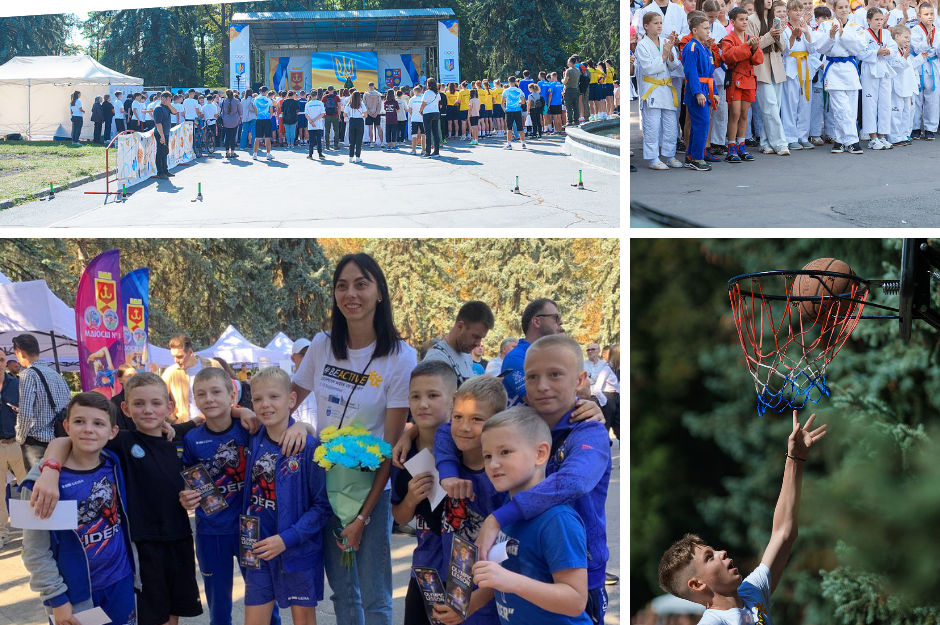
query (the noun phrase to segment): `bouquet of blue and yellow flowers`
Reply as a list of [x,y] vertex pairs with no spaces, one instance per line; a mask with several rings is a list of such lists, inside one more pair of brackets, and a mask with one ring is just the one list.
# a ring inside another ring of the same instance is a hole
[[[342,524],[341,531],[356,518],[371,489],[375,477],[374,473],[391,454],[392,448],[390,444],[373,435],[357,421],[340,428],[333,426],[325,428],[320,434],[320,444],[314,454],[314,459],[326,472],[326,490],[332,509]],[[348,548],[343,551],[341,561],[349,568],[353,563],[352,549]]]

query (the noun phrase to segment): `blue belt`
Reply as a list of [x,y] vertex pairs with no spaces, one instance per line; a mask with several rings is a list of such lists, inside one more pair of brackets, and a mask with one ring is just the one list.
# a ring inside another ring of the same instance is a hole
[[854,64],[860,76],[860,67],[855,57],[832,57],[828,56],[825,58],[829,61],[824,70],[823,77],[823,84],[825,87],[825,79],[830,67],[835,63],[846,63],[850,62]]
[[[932,86],[931,91],[935,91],[936,87],[935,72],[933,67],[932,62],[938,60],[938,55],[933,56],[929,57],[924,62],[930,66],[932,82]],[[924,69],[922,66],[921,75],[921,82],[920,87],[922,93],[925,87],[924,76]]]

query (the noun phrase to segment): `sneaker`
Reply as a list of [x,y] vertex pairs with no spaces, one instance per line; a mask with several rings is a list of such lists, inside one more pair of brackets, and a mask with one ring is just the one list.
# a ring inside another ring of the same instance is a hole
[[737,145],[732,145],[728,151],[728,153],[724,160],[731,163],[741,163],[742,161],[740,157],[737,153]]
[[504,147],[503,149],[506,150],[512,150],[512,146],[511,143],[507,143]]
[[306,158],[310,160],[313,160],[313,156],[312,155],[308,155]]
[[674,157],[673,157],[669,160],[668,160],[666,164],[671,168],[682,168],[684,167],[683,163]]
[[921,130],[917,129],[916,129],[914,130],[913,130],[910,136],[912,140],[918,140],[922,138],[921,135]]
[[708,163],[703,160],[697,160],[691,159],[686,163],[686,167],[698,171],[711,171],[712,167]]
[[430,154],[422,153],[421,158],[423,159],[427,159],[431,158],[431,156]]
[[776,150],[772,147],[768,145],[762,148],[761,148],[760,152],[763,154],[775,154]]
[[605,573],[605,585],[615,585],[619,583],[619,577],[611,573]]
[[266,156],[268,160],[273,160],[274,158],[273,154],[269,152]]
[[666,164],[659,160],[654,163],[649,165],[649,169],[665,171],[669,169],[669,168]]
[[324,160],[326,159],[325,155],[322,153],[318,153],[319,159]]
[[356,158],[356,163],[361,163],[363,162],[360,156]]
[[852,154],[864,154],[864,153],[859,143],[855,143],[846,147],[846,151]]
[[821,136],[811,136],[810,138],[809,136],[809,141],[812,145],[816,146],[820,146],[825,144],[825,142]]
[[521,145],[521,147],[524,151],[526,149],[526,145],[524,141],[523,141]]
[[752,139],[746,139],[744,144],[748,147],[759,147],[760,145],[760,137],[755,137]]
[[934,133],[930,131],[925,131],[924,138],[924,140],[930,141],[935,139]]
[[823,137],[824,143],[833,144],[833,145],[837,142],[830,136],[825,136]]
[[417,153],[415,149],[412,149],[410,153],[411,155],[415,155]]
[[786,156],[790,155],[790,151],[789,151],[788,147],[785,146],[776,150],[776,154],[782,156]]
[[709,150],[711,154],[718,156],[725,155],[727,152],[727,146],[714,144],[711,144]]
[[677,142],[677,153],[686,153],[687,151],[687,147],[685,143],[680,139]]
[[799,143],[802,149],[807,149],[807,150],[816,148],[815,147],[815,145],[809,141],[800,141]]
[[746,148],[746,144],[737,144],[737,153],[743,161],[754,161],[755,157],[748,152]]
[[879,136],[878,138],[880,142],[884,145],[886,149],[893,149],[893,144],[889,141],[883,136]]
[[349,162],[351,163],[355,162],[354,159],[354,157],[350,156],[349,158]]
[[874,150],[884,150],[886,149],[883,143],[876,138],[871,139],[868,143],[868,148]]
[[845,147],[843,144],[835,142],[831,150],[831,153],[842,153],[845,151]]
[[393,533],[401,535],[416,536],[416,530],[410,526],[406,524],[406,525],[393,524]]
[[258,159],[257,153],[254,153],[252,157],[253,160],[257,161]]
[[788,144],[788,149],[791,150],[799,150],[803,149],[803,147],[801,143],[797,142],[793,142]]
[[717,157],[710,154],[710,152],[706,149],[704,153],[704,160],[707,162],[719,162],[722,160],[721,159]]

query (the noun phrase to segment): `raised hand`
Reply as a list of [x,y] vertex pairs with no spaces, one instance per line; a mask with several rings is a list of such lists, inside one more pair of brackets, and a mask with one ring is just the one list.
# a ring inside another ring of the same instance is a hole
[[835,20],[830,31],[830,38],[835,38],[836,34],[838,34],[841,30],[841,26],[838,20]]
[[811,447],[819,440],[826,435],[826,424],[821,425],[818,429],[810,430],[815,419],[816,415],[812,414],[802,427],[798,420],[798,410],[793,410],[793,430],[788,440],[788,455],[789,455],[804,461]]

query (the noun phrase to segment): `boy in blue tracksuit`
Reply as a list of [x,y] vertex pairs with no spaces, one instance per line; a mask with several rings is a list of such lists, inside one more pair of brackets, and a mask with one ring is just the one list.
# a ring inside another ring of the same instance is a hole
[[708,142],[710,108],[717,107],[713,81],[714,63],[712,53],[705,42],[710,37],[710,25],[706,16],[693,16],[689,20],[692,38],[682,51],[681,57],[685,72],[686,82],[684,100],[691,119],[691,127],[686,166],[696,171],[711,171],[711,166],[705,160],[705,148]]
[[[207,597],[211,625],[232,625],[233,558],[237,561],[239,553],[239,523],[249,444],[251,435],[232,415],[232,407],[236,402],[237,395],[233,382],[222,368],[204,368],[194,378],[192,391],[196,405],[206,419],[205,423],[185,434],[183,441],[183,463],[187,468],[202,463],[229,507],[208,516],[199,505],[201,497],[197,491],[187,489],[180,492],[180,501],[184,508],[195,511],[196,519],[195,541],[197,558]],[[302,424],[296,424],[285,434],[301,443],[308,433]],[[279,613],[274,609],[271,622],[275,625],[280,623]]]
[[37,478],[45,467],[61,471],[61,499],[78,501],[78,527],[73,530],[23,530],[23,562],[30,574],[30,587],[39,594],[47,613],[56,623],[71,622],[73,614],[100,606],[115,625],[137,625],[136,589],[140,589],[136,551],[131,539],[127,513],[124,504],[126,497],[124,481],[118,458],[104,448],[106,443],[117,434],[116,407],[99,393],[80,393],[71,400],[64,425],[72,442],[71,452],[61,466],[54,461],[34,466],[23,483],[22,498],[28,501]]
[[323,598],[324,570],[321,532],[333,514],[325,489],[325,472],[313,459],[318,442],[308,435],[304,451],[287,457],[281,452],[280,441],[293,421],[289,415],[296,398],[291,389],[290,377],[279,368],[269,366],[252,379],[253,404],[263,426],[251,441],[241,510],[246,514],[258,517],[260,528],[259,540],[252,550],[261,561],[261,569],[248,569],[246,573],[246,625],[268,625],[275,600],[280,608],[291,606],[293,623],[300,625],[316,625],[315,606]]

